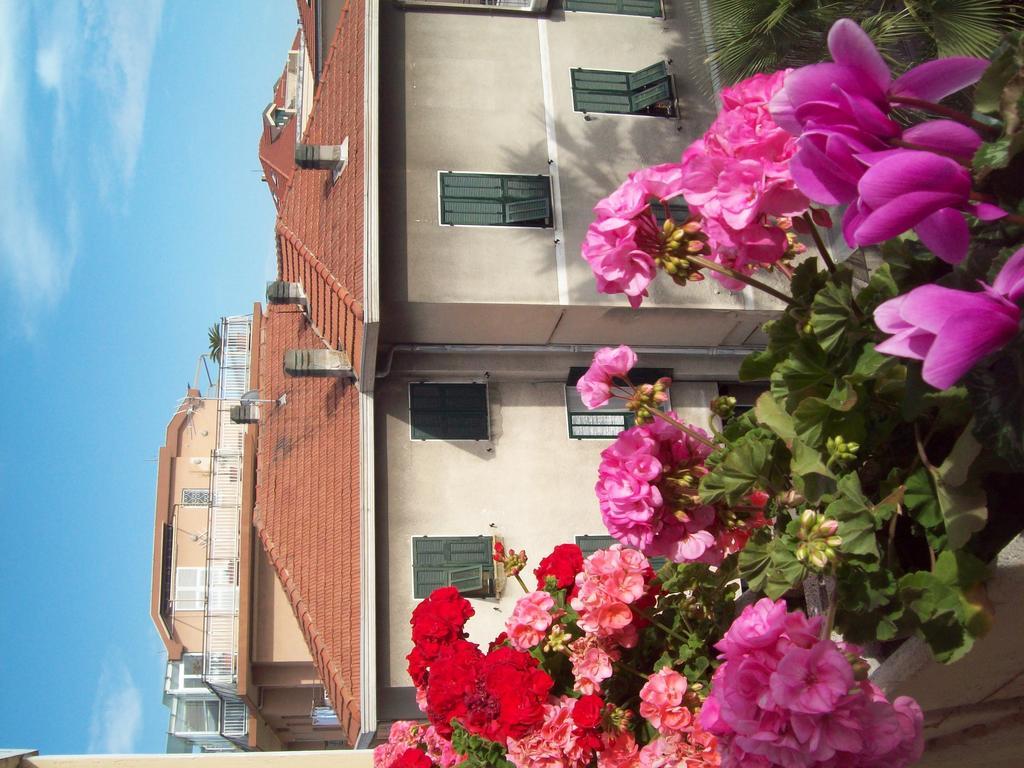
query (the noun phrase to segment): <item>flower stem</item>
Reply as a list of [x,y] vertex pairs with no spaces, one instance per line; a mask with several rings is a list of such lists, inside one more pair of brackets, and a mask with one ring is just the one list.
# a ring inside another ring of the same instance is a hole
[[805,212],[801,217],[809,228],[813,239],[818,250],[829,272],[835,272],[836,266],[810,214]]
[[687,639],[649,614],[635,607],[631,606],[633,611],[635,613],[651,622],[651,624],[657,627],[671,636],[683,643],[687,642]]
[[524,582],[518,573],[514,573],[514,577],[525,593],[528,593],[532,590],[529,590]]
[[909,97],[890,96],[890,102],[894,104],[900,104],[942,116],[958,122],[980,132],[991,134],[992,127],[974,119],[964,113],[946,106],[925,100]]
[[684,258],[700,267],[726,275],[769,294],[789,305],[794,306],[792,298],[766,284],[727,266],[721,265],[694,254],[686,254]]
[[646,682],[650,678],[624,661],[619,660],[614,662],[615,665],[627,671]]
[[690,437],[707,446],[713,449],[717,449],[717,444],[702,435],[691,428],[672,418],[659,409],[652,410],[648,409],[650,413],[675,427]]

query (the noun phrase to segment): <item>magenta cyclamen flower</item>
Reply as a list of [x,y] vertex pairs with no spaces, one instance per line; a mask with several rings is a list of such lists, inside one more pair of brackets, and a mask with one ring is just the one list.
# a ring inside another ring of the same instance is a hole
[[986,204],[972,205],[969,200],[971,189],[971,176],[967,169],[954,160],[928,152],[904,150],[894,150],[885,154],[863,174],[857,185],[858,197],[848,209],[843,221],[843,229],[847,242],[853,246],[876,244],[912,229],[929,249],[947,263],[957,264],[965,257],[969,245],[969,228],[962,211],[967,211],[984,220],[996,219],[1007,215],[1000,208]]
[[790,168],[799,189],[812,200],[824,204],[845,204],[857,198],[857,183],[869,165],[865,158],[874,153],[909,144],[924,149],[936,150],[969,160],[982,141],[970,128],[947,120],[936,120],[902,131],[900,125],[888,117],[894,101],[904,98],[935,102],[979,80],[989,61],[967,57],[953,57],[931,61],[913,68],[893,82],[891,72],[869,37],[852,19],[837,20],[829,32],[828,43],[833,61],[794,69],[772,102],[771,113],[777,123],[801,138]]
[[878,687],[866,680],[856,681],[849,657],[858,655],[858,649],[818,638],[821,617],[809,620],[800,612],[788,612],[784,602],[764,599],[747,608],[735,619],[720,647],[724,662],[713,675],[711,693],[700,714],[701,725],[717,737],[723,768],[784,766],[794,768],[904,768],[920,758],[923,748],[921,709],[912,699],[903,696],[890,703]]
[[598,408],[608,402],[611,396],[611,388],[616,378],[623,379],[636,364],[638,358],[631,348],[625,345],[614,348],[606,347],[598,350],[595,354],[591,366],[577,382],[577,390],[588,409]]
[[951,387],[980,359],[1004,346],[1017,333],[1021,312],[1017,302],[1024,296],[1024,247],[1013,254],[1000,271],[991,287],[981,282],[981,292],[967,292],[934,285],[921,286],[904,295],[885,302],[875,309],[875,322],[881,330],[894,336],[875,347],[879,351],[891,355],[924,361],[922,376],[926,382],[939,389]]

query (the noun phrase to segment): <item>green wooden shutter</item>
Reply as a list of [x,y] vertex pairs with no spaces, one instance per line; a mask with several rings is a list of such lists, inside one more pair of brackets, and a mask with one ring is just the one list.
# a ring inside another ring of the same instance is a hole
[[446,384],[421,383],[410,385],[410,414],[411,432],[413,439],[464,440],[486,440],[489,436],[489,419],[485,384]]
[[445,172],[440,175],[441,223],[449,225],[492,225],[541,223],[545,226],[551,225],[550,180],[545,176],[533,176],[450,173]]
[[671,89],[667,79],[656,83],[634,93],[630,97],[630,102],[631,112],[639,112],[661,101],[667,100],[671,98]]
[[665,62],[662,61],[627,75],[628,87],[630,91],[636,91],[645,88],[666,78],[669,74]]
[[661,101],[670,100],[672,96],[669,73],[665,62],[659,62],[633,73],[577,69],[571,69],[571,81],[575,111],[629,114],[641,112]]
[[418,599],[426,598],[435,589],[446,586],[455,586],[463,593],[482,593],[488,584],[493,584],[494,564],[492,557],[493,541],[490,536],[467,536],[463,537],[414,537],[413,545],[414,597]]
[[448,585],[456,587],[460,593],[475,592],[483,591],[484,585],[484,571],[482,565],[472,565],[449,569],[448,574]]
[[654,18],[662,15],[661,0],[564,0],[564,9],[570,11],[645,16]]

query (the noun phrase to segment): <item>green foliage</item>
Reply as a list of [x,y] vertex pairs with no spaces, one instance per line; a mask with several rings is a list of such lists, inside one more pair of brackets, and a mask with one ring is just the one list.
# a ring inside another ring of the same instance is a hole
[[460,764],[466,768],[513,768],[512,763],[505,759],[507,750],[505,745],[494,742],[477,735],[469,733],[454,718],[451,723],[453,727],[452,746],[457,753],[466,757]]
[[1021,13],[1015,6],[1002,0],[882,0],[873,4],[847,0],[709,0],[705,3],[687,0],[687,11],[710,24],[712,52],[708,59],[725,83],[730,84],[757,73],[818,62],[828,57],[826,31],[840,18],[851,18],[860,23],[897,71],[937,56],[989,56],[1007,30],[1021,25]]
[[222,341],[219,324],[213,324],[208,331],[208,348],[210,357],[213,362],[220,363],[222,348]]

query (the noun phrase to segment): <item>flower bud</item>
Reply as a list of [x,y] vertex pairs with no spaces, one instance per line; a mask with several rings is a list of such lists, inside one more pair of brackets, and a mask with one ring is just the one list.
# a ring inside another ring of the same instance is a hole
[[806,563],[808,557],[807,544],[802,543],[797,546],[795,551],[795,555],[797,560],[802,563]]
[[836,548],[840,547],[842,544],[842,537],[833,535],[827,538],[825,542],[829,547]]
[[831,519],[820,522],[816,528],[816,533],[821,537],[828,537],[834,535],[838,529],[839,524],[838,521]]
[[810,564],[819,569],[823,569],[827,567],[828,563],[828,557],[820,550],[816,549],[809,553]]
[[809,531],[814,526],[817,521],[817,515],[815,511],[811,509],[807,509],[801,514],[800,521],[800,528],[804,531]]

